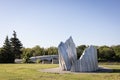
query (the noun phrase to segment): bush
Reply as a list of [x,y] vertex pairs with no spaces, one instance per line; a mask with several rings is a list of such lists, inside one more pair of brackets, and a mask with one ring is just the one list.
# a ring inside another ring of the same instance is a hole
[[36,63],[42,63],[42,60],[38,59],[37,58]]

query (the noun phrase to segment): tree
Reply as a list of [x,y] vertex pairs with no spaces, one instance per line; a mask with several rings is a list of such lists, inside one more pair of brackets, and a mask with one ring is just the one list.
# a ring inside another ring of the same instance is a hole
[[48,55],[54,55],[58,54],[58,49],[55,47],[51,47],[47,49]]
[[44,48],[42,48],[38,45],[37,45],[31,49],[35,50],[34,51],[34,55],[33,53],[34,56],[39,56],[44,55]]
[[32,49],[28,48],[24,48],[22,49],[23,53],[22,55],[23,63],[30,63],[31,61],[30,62],[30,57],[32,57],[34,52]]
[[1,47],[0,50],[0,63],[2,63],[2,51],[1,53],[2,49]]
[[98,56],[99,60],[106,61],[113,61],[115,58],[115,54],[114,50],[110,47],[106,46],[102,46],[98,48]]
[[116,56],[116,60],[119,61],[120,61],[120,45],[116,45],[118,46],[112,46],[112,48],[114,51]]
[[14,58],[15,60],[14,54],[12,52],[12,48],[10,44],[10,42],[8,38],[8,35],[5,40],[5,42],[1,50],[0,51],[0,62],[5,63],[14,63]]
[[13,31],[13,37],[10,39],[11,41],[12,50],[15,55],[15,58],[21,58],[22,50],[21,52],[22,46],[21,40],[20,42],[19,39],[18,40],[17,35],[15,31]]
[[81,45],[77,47],[77,58],[79,59],[86,47],[86,45]]
[[44,48],[44,54],[42,55],[48,55],[48,49],[46,48]]

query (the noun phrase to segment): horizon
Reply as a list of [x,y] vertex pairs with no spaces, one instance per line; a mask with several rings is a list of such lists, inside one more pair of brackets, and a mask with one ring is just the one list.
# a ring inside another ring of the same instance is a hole
[[80,45],[95,45],[100,46],[105,45],[109,46],[116,45],[120,45],[120,35],[119,37],[120,31],[120,4],[119,6],[120,2],[119,0],[91,0],[22,0],[18,1],[14,0],[0,0],[0,46],[1,48],[7,35],[10,39],[11,38],[13,33],[13,30],[15,30],[17,34],[17,38],[20,40],[24,47],[28,47],[31,48],[37,45],[41,47],[47,48],[53,46],[58,47],[61,41],[64,42],[71,36],[72,36],[74,42],[76,46],[76,47]]

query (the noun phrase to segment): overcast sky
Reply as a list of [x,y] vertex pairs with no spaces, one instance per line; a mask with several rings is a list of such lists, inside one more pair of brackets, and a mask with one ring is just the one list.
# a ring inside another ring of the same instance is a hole
[[8,34],[9,38],[11,38],[14,30],[17,32],[17,36],[22,43],[24,47],[34,47],[35,45],[39,45],[42,47],[58,46],[60,42],[61,41],[65,42],[64,41],[71,36],[72,36],[76,46],[83,44],[88,45],[110,45],[108,46],[120,44],[120,0],[0,0],[0,48],[3,45],[5,38]]

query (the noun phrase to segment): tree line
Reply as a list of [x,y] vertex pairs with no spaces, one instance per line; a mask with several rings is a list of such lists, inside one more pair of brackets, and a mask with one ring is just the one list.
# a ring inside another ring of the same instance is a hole
[[[34,46],[36,47],[30,48],[24,48],[21,42],[17,37],[17,35],[15,31],[13,31],[13,37],[12,37],[9,39],[7,35],[6,38],[4,42],[3,47],[0,48],[0,63],[14,63],[15,61],[15,59],[23,59],[23,62],[26,63],[30,61],[29,58],[35,56],[33,57],[37,56],[50,55],[58,55],[58,49],[57,47],[53,47],[45,48],[41,47],[38,45]],[[117,46],[95,46],[97,49],[98,57],[98,61],[119,61],[120,63],[120,45],[115,45]],[[79,59],[85,49],[85,48],[89,47],[86,45],[81,45],[76,47],[77,53],[77,55],[78,59]]]
[[[101,61],[103,62],[106,61],[115,61],[120,62],[120,45],[110,46],[110,47],[105,45],[103,46],[95,46],[97,50],[98,61],[102,62]],[[81,46],[77,46],[76,50],[77,48],[77,52],[78,58],[80,57],[85,49],[85,48],[89,47],[85,45],[79,45]]]
[[[111,47],[107,46],[103,45],[105,46],[94,46],[97,48],[98,60],[98,61],[102,62],[100,61],[115,61],[120,62],[120,45],[112,46]],[[58,48],[57,47],[53,47],[45,48],[41,47],[38,45],[32,48],[22,48],[22,53],[23,51],[22,56],[22,58],[26,61],[24,62],[28,62],[29,58],[33,56],[35,57],[36,56],[51,55],[58,55]],[[78,59],[79,59],[85,49],[85,48],[89,47],[85,45],[79,45],[81,46],[77,46],[76,48],[77,52],[77,55]]]
[[22,50],[23,54],[21,56],[22,60],[23,58],[23,63],[27,63],[30,62],[29,58],[32,57],[40,56],[47,55],[58,55],[58,51],[57,47],[55,47],[43,48],[38,45],[34,46],[36,47],[30,48],[23,48]]

